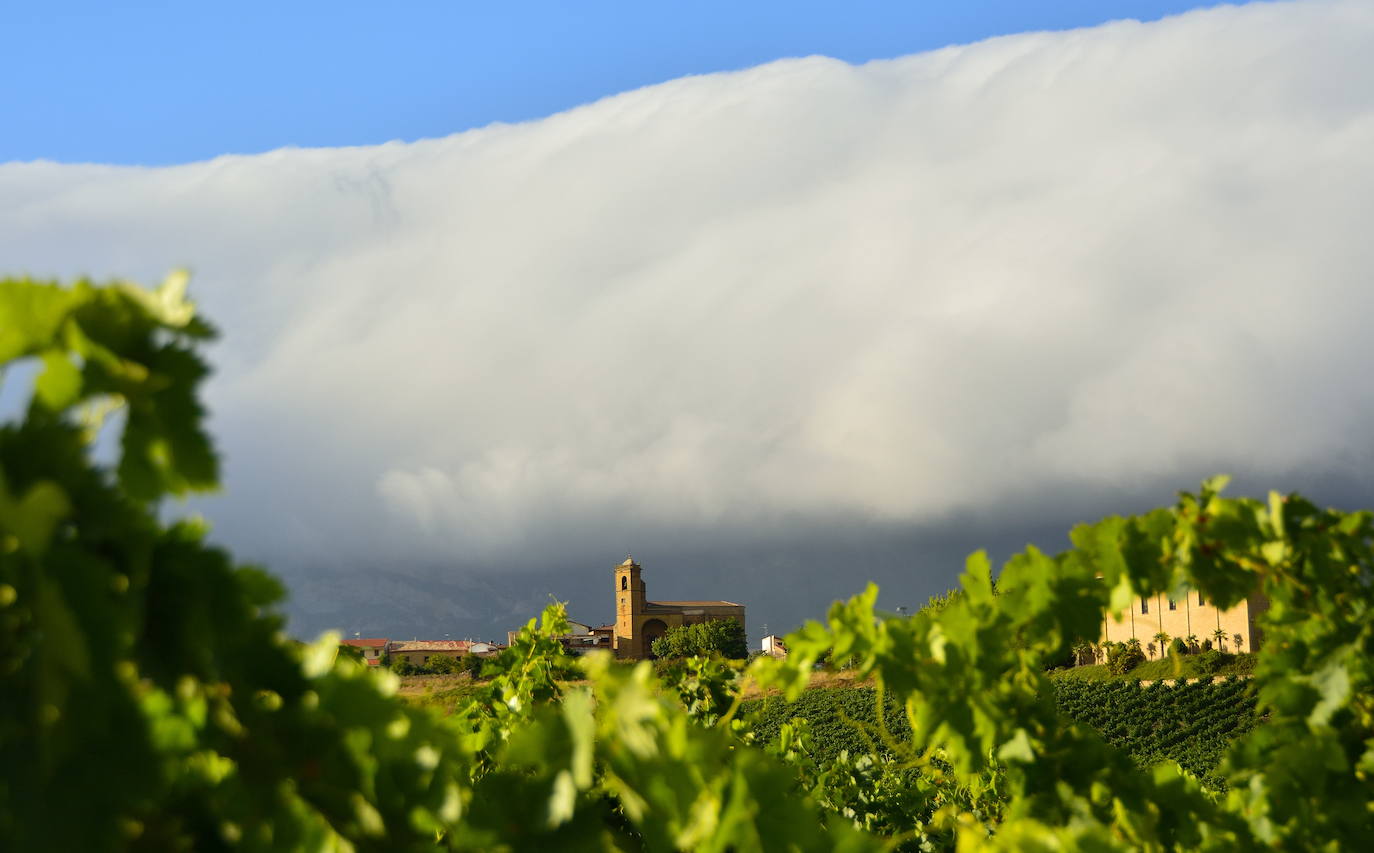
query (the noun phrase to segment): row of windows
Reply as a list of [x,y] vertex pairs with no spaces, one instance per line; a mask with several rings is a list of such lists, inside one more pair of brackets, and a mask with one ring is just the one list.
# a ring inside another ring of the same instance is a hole
[[[1140,610],[1141,614],[1149,614],[1149,600],[1145,598],[1140,598]],[[1171,612],[1177,609],[1177,603],[1171,596],[1168,600],[1168,608]],[[1203,595],[1200,591],[1197,595],[1198,601],[1198,606],[1205,606],[1205,600]]]

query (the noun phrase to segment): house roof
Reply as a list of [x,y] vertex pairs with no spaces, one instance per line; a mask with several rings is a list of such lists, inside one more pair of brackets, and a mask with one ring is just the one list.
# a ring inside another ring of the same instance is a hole
[[718,600],[692,600],[688,601],[646,601],[646,607],[690,607],[713,606],[744,607],[741,605],[730,601]]
[[395,642],[391,644],[391,651],[398,652],[442,651],[457,652],[467,651],[473,645],[473,641],[431,640],[421,641],[416,640],[412,641]]
[[365,648],[385,648],[389,641],[385,638],[356,638],[344,640],[342,644],[354,647]]

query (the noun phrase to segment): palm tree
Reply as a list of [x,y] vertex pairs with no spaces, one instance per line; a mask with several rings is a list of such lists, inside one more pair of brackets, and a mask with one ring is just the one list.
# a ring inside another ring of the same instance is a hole
[[1236,653],[1240,653],[1242,648],[1244,639],[1243,635],[1239,633],[1235,633],[1232,637],[1233,642]]
[[1160,651],[1161,657],[1165,656],[1171,636],[1162,630],[1154,634],[1153,638],[1156,642]]
[[1225,652],[1224,645],[1225,641],[1227,638],[1227,632],[1219,627],[1212,633],[1212,635],[1216,641],[1218,651]]
[[1197,653],[1200,649],[1199,640],[1196,634],[1190,634],[1184,639],[1190,653]]

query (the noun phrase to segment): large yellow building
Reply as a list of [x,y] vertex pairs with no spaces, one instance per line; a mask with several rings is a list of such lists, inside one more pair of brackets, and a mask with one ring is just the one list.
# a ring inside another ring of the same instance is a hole
[[1215,648],[1230,652],[1255,652],[1262,641],[1262,633],[1256,622],[1258,615],[1268,609],[1268,601],[1263,595],[1255,595],[1235,606],[1223,611],[1209,603],[1200,593],[1193,591],[1178,600],[1165,595],[1137,598],[1128,611],[1103,619],[1102,641],[1123,642],[1135,638],[1147,652],[1153,643],[1152,657],[1164,654],[1155,637],[1161,633],[1186,641],[1192,635],[1199,643],[1210,640]]
[[671,628],[719,619],[734,619],[745,627],[745,606],[731,602],[719,600],[703,601],[648,601],[641,574],[642,568],[628,556],[624,562],[615,567],[616,615],[614,645],[617,658],[637,659],[652,658],[651,643]]

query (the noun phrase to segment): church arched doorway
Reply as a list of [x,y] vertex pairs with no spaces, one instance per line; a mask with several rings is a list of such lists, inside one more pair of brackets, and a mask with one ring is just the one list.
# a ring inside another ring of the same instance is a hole
[[653,653],[652,648],[653,641],[663,636],[667,631],[667,625],[662,621],[658,619],[650,619],[645,622],[642,627],[642,634],[644,641],[644,653],[646,658],[653,659],[656,657]]

